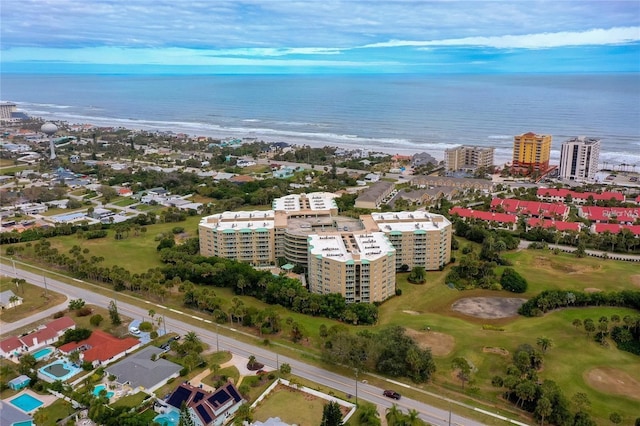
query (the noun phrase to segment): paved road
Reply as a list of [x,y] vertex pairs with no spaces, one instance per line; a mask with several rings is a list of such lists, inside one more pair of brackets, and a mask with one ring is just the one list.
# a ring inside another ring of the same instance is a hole
[[[625,261],[640,262],[640,255],[632,254],[628,254],[612,252],[607,252],[599,250],[586,249],[585,251],[587,255],[595,257],[604,257],[605,253],[609,259],[621,260]],[[573,246],[562,245],[552,244],[548,243],[548,247],[551,249],[557,248],[561,251],[571,253],[578,249]],[[521,240],[518,247],[520,249],[526,249],[534,242],[525,240]]]
[[[203,341],[217,350],[227,350],[247,358],[252,355],[269,367],[276,368],[283,363],[290,364],[294,374],[346,394],[357,395],[358,399],[371,402],[385,409],[391,406],[394,402],[382,396],[382,389],[366,383],[356,381],[355,377],[347,377],[280,355],[261,347],[248,344],[224,335],[218,335],[215,323],[207,319],[165,307],[161,305],[146,301],[150,309],[154,309],[157,314],[165,315],[166,330],[182,334],[192,331],[197,333]],[[396,404],[405,412],[411,409],[418,410],[422,419],[434,425],[479,426],[483,424],[452,413],[449,421],[450,412],[409,398],[404,397]],[[84,300],[88,303],[106,307],[113,298],[70,285],[47,277],[48,288]],[[129,296],[115,293],[118,308],[121,313],[135,319],[148,317],[148,309],[140,308],[123,301]],[[39,287],[44,285],[42,276],[17,268],[16,275]],[[178,319],[182,314],[203,322],[199,327],[183,323]],[[13,267],[6,264],[0,264],[0,273],[13,276]],[[402,392],[402,387],[409,388],[406,384],[387,380],[392,383],[390,387]],[[232,327],[221,326],[232,332],[241,333]],[[453,410],[457,402],[451,401]],[[507,422],[522,424],[503,418]],[[485,413],[499,418],[492,413]]]

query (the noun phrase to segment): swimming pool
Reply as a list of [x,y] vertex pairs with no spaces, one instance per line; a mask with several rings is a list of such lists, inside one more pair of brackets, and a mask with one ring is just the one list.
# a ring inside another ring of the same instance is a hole
[[[101,391],[106,389],[106,386],[102,384],[94,386],[93,395],[98,396],[100,396],[99,395]],[[114,394],[114,392],[112,391],[107,391],[106,396],[110,399]]]
[[158,415],[152,420],[162,426],[177,426],[179,423],[180,414],[175,411],[170,411],[167,413]]
[[53,352],[53,348],[50,347],[46,347],[39,350],[32,354],[36,361],[41,361],[41,360],[46,358],[47,357]]
[[59,380],[64,381],[72,377],[80,372],[81,368],[77,367],[72,363],[65,359],[61,360],[58,360],[43,367],[38,370],[44,377],[45,375],[45,380],[49,379],[53,381]]
[[10,403],[26,413],[29,413],[33,411],[43,405],[43,402],[29,394],[24,393],[19,396],[9,401]]

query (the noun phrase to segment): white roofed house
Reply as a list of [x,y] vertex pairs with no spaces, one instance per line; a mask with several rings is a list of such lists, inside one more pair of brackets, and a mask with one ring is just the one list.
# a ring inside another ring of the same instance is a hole
[[16,295],[11,290],[7,290],[0,293],[0,309],[4,310],[6,309],[10,309],[17,306],[21,305],[24,299]]

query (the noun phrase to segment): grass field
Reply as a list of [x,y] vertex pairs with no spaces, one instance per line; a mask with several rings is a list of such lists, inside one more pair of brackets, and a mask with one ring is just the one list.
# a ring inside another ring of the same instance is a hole
[[[574,318],[591,318],[596,321],[601,316],[639,314],[626,309],[605,307],[559,310],[538,318],[515,317],[491,320],[474,318],[454,311],[450,307],[458,299],[477,296],[490,297],[513,297],[511,293],[483,290],[457,291],[443,285],[448,268],[441,272],[428,272],[425,285],[408,284],[405,274],[398,274],[397,285],[403,292],[400,297],[394,297],[380,306],[380,322],[374,327],[347,327],[352,330],[375,329],[382,326],[399,325],[412,330],[412,336],[429,344],[433,349],[438,370],[431,384],[421,386],[423,390],[451,396],[459,400],[472,403],[479,402],[492,406],[496,404],[513,413],[513,417],[526,421],[513,405],[504,405],[499,398],[501,392],[490,385],[493,375],[504,375],[513,353],[521,343],[535,346],[537,337],[549,337],[554,343],[546,355],[543,369],[539,374],[541,379],[552,379],[558,383],[568,398],[578,392],[586,393],[592,404],[590,412],[602,426],[608,423],[609,413],[616,411],[628,419],[635,414],[638,401],[632,397],[595,389],[587,376],[591,372],[610,367],[640,384],[639,358],[628,353],[618,351],[613,343],[606,348],[587,338],[583,330],[575,330],[571,323]],[[598,290],[607,291],[638,288],[640,272],[635,263],[589,258],[579,259],[569,254],[554,255],[549,251],[522,250],[504,254],[518,272],[529,281],[529,291],[517,297],[531,297],[546,289]],[[107,238],[87,241],[79,240],[73,236],[50,239],[52,245],[66,251],[77,243],[90,250],[89,256],[106,254],[105,265],[117,264],[138,273],[160,265],[157,254],[155,236],[176,226],[184,227],[191,235],[196,236],[199,217],[189,217],[186,222],[152,225],[145,235],[115,241],[111,232]],[[278,343],[281,354],[285,347],[318,354],[321,343],[319,327],[322,323],[329,327],[340,322],[297,314],[278,306],[284,329],[279,335],[257,336]],[[476,368],[473,381],[463,394],[451,368],[452,358],[463,356],[473,363]],[[302,325],[308,337],[296,346],[290,342],[284,319],[289,317]],[[230,289],[216,288],[215,293],[224,300],[222,309],[227,309],[235,296]],[[167,306],[191,312],[181,306],[181,295],[175,292],[162,303]],[[267,305],[253,298],[240,296],[246,305],[264,309]],[[500,326],[504,331],[483,330],[483,325]],[[489,348],[504,348],[503,355],[496,350]],[[252,331],[234,324],[236,328]]]
[[17,296],[23,298],[23,303],[13,308],[0,310],[0,320],[9,323],[17,321],[57,305],[61,303],[65,300],[65,296],[59,293],[51,291],[46,292],[40,287],[28,283],[22,284],[18,289],[9,277],[0,276],[0,291],[11,290]]
[[56,426],[59,420],[63,419],[77,411],[71,406],[71,404],[63,400],[58,399],[52,405],[40,409],[35,413],[34,418],[38,426]]
[[254,420],[263,422],[272,417],[279,417],[284,422],[290,424],[296,424],[300,426],[314,426],[319,424],[322,419],[323,408],[327,401],[325,400],[283,385],[278,385],[260,405],[254,409]]

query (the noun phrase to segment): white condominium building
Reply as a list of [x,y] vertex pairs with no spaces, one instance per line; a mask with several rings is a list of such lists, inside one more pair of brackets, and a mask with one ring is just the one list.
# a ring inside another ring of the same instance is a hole
[[389,240],[396,250],[396,270],[401,270],[403,265],[407,265],[410,269],[416,266],[420,266],[427,270],[439,270],[450,261],[451,251],[452,226],[450,221],[443,216],[422,211],[402,212],[373,213],[369,216],[361,216],[366,229],[377,229],[386,234]]
[[319,294],[339,293],[343,295],[347,303],[366,302],[382,302],[395,294],[395,250],[384,234],[380,232],[371,233],[338,233],[330,235],[309,235],[308,283],[310,291]]
[[289,262],[307,268],[309,287],[312,292],[321,293],[336,292],[342,294],[349,303],[382,301],[395,293],[395,273],[407,267],[421,266],[428,270],[438,270],[450,262],[451,250],[452,224],[443,216],[422,211],[375,213],[354,218],[339,216],[334,194],[325,193],[291,195],[274,200],[273,210],[255,211],[225,212],[202,218],[199,225],[200,253],[204,256],[215,256],[249,263],[255,266],[275,265],[280,257]]
[[275,217],[273,209],[266,211],[254,211],[226,212],[202,218],[199,227],[200,253],[205,256],[214,256],[249,263],[256,266],[273,264],[276,259],[274,249],[275,231]]
[[596,138],[590,138],[583,136],[569,139],[562,144],[561,149],[560,168],[559,175],[561,179],[580,181],[593,181],[598,170],[599,159],[601,140]]

